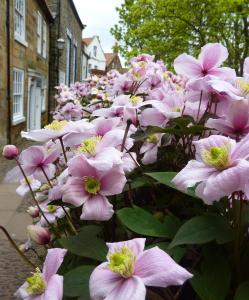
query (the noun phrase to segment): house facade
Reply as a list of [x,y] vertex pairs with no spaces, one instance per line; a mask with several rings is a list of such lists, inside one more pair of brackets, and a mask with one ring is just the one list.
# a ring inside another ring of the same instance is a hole
[[88,62],[90,58],[90,57],[87,52],[87,45],[84,41],[83,39],[82,41],[82,58],[81,63],[82,67],[81,78],[82,81],[86,80],[89,76],[88,66]]
[[16,142],[20,136],[21,130],[37,129],[42,127],[47,123],[48,115],[48,97],[49,75],[49,43],[50,25],[54,20],[45,0],[2,0],[0,3],[1,16],[0,21],[0,64],[1,68],[0,77],[0,142],[1,146],[6,143]]
[[102,48],[99,37],[97,35],[92,37],[87,38],[83,38],[83,42],[87,45],[86,51],[90,58],[88,60],[88,75],[93,74],[96,69],[97,73],[105,72],[106,64],[106,60],[103,49]]
[[55,86],[61,84],[65,84],[69,85],[82,79],[82,31],[85,26],[81,21],[74,4],[72,0],[47,0],[48,5],[54,17],[54,22],[51,29],[50,40],[50,56],[51,60],[50,69],[50,102],[49,111],[53,110],[56,104],[54,98],[56,93]]
[[123,70],[122,69],[122,66],[118,53],[105,53],[106,63],[106,72],[111,71],[109,70],[115,69],[119,71]]

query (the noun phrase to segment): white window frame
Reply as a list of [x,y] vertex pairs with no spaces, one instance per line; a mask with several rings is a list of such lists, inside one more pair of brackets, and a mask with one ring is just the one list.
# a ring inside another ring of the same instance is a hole
[[[25,118],[23,114],[24,112],[24,77],[25,75],[24,70],[18,68],[14,68],[13,71],[13,94],[12,113],[12,121],[13,125],[15,125],[24,121],[25,121]],[[15,106],[17,102],[15,101],[15,97],[19,97],[20,99],[19,107],[19,111],[15,112]],[[20,77],[19,78],[17,74],[19,74]],[[19,86],[16,85],[18,84]]]
[[[26,47],[28,46],[27,42],[26,41],[26,1],[24,0],[15,0],[14,5],[14,36],[17,41]],[[17,4],[19,3],[22,3],[22,10],[20,10]],[[17,26],[18,22],[19,24],[17,28]]]
[[45,60],[47,57],[47,25],[45,20],[43,18],[43,28],[42,43],[42,55]]
[[77,46],[78,45],[74,44],[73,51],[73,82],[74,84],[76,79],[77,73],[76,75],[77,69],[77,53],[78,55],[77,51],[78,52]]
[[41,96],[41,108],[42,112],[45,112],[47,108],[47,79],[44,77],[42,80]]
[[42,27],[43,23],[42,21],[42,17],[39,11],[37,13],[37,39],[36,37],[37,41],[37,52],[40,56],[42,53]]

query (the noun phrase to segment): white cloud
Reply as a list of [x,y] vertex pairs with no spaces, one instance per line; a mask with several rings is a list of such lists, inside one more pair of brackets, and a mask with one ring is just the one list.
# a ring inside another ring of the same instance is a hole
[[103,48],[105,52],[112,52],[112,47],[115,43],[114,39],[110,33],[110,28],[115,24],[117,24],[119,19],[118,14],[115,8],[120,6],[123,0],[74,0],[75,5],[78,11],[80,17],[83,23],[88,26],[83,30],[83,37],[89,37],[95,35],[99,35],[101,42]]

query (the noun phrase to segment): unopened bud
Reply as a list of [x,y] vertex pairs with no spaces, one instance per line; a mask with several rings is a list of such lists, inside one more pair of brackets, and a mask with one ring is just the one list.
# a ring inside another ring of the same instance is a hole
[[50,241],[51,236],[48,229],[37,225],[30,225],[26,227],[29,235],[31,239],[31,240],[40,245],[44,245],[49,243]]
[[19,152],[17,147],[14,145],[7,145],[5,146],[4,146],[2,154],[5,158],[11,160],[18,156]]
[[33,218],[35,218],[39,216],[39,211],[38,207],[30,206],[29,208],[28,206],[27,213]]

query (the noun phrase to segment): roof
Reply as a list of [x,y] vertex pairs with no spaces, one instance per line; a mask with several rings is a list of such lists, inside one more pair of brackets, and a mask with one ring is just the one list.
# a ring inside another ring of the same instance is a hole
[[46,0],[37,0],[37,1],[40,6],[40,7],[42,10],[47,19],[48,19],[49,23],[53,23],[54,22],[54,18],[47,4]]
[[69,0],[69,2],[76,18],[81,27],[82,30],[87,26],[83,24],[80,18],[77,10],[74,4],[73,0]]
[[106,64],[109,65],[113,60],[117,54],[118,53],[104,53],[106,60]]
[[93,38],[94,37],[89,37],[91,38],[84,38],[82,39],[83,43],[85,43],[87,46],[92,42]]

